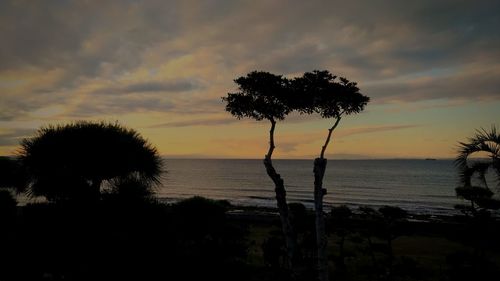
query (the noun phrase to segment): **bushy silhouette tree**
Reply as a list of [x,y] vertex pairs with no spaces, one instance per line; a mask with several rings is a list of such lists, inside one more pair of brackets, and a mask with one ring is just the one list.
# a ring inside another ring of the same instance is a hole
[[[500,182],[500,134],[498,134],[496,129],[493,125],[490,131],[483,129],[477,131],[475,135],[466,142],[460,142],[458,153],[455,163],[459,172],[461,185],[455,189],[457,196],[466,200],[470,201],[470,207],[462,207],[462,210],[477,215],[487,212],[487,210],[496,210],[500,208],[500,201],[494,197],[494,193],[488,184],[487,175],[490,170],[496,175],[497,186]],[[478,158],[485,156],[487,158]]]
[[35,196],[45,196],[48,200],[53,201],[72,199],[95,201],[99,199],[103,182],[107,182],[121,178],[133,178],[147,184],[143,185],[149,188],[155,183],[159,183],[162,166],[162,162],[156,149],[134,130],[126,128],[118,124],[100,122],[100,123],[82,121],[65,125],[50,126],[39,129],[34,137],[24,139],[21,143],[20,159],[28,177],[28,194]]
[[264,120],[268,120],[271,125],[269,133],[269,146],[268,151],[264,158],[264,164],[267,173],[275,185],[275,194],[283,232],[285,237],[288,261],[288,265],[292,270],[292,264],[295,257],[296,241],[294,232],[290,222],[288,205],[286,199],[286,192],[283,179],[276,171],[272,162],[272,155],[275,148],[274,135],[277,120],[283,120],[292,110],[289,104],[289,80],[279,75],[275,75],[267,72],[253,71],[244,76],[238,78],[233,81],[238,85],[238,92],[230,93],[225,97],[222,98],[226,105],[226,110],[239,119],[244,118],[250,118],[259,121]]
[[327,160],[325,157],[325,152],[331,139],[333,131],[335,130],[344,116],[354,114],[361,112],[369,101],[368,97],[360,93],[356,83],[350,81],[345,78],[336,76],[325,70],[321,71],[305,72],[302,77],[296,78],[291,82],[293,93],[293,98],[291,102],[291,107],[302,113],[310,114],[317,113],[323,118],[329,119],[333,119],[333,125],[328,130],[327,137],[324,144],[321,149],[319,157],[314,160],[314,199],[316,218],[316,229],[318,256],[319,279],[323,281],[328,280],[327,240],[325,229],[325,222],[323,208],[323,198],[327,191],[323,187],[323,180],[326,168]]
[[103,193],[103,199],[106,199],[108,202],[120,204],[129,208],[132,206],[141,206],[145,204],[155,203],[154,191],[149,183],[141,180],[135,177],[119,177],[109,181],[109,185]]

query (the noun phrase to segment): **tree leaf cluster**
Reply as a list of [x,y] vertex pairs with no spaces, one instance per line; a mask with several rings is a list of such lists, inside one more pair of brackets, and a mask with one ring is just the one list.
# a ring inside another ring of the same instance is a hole
[[226,103],[226,111],[240,119],[245,117],[254,119],[258,121],[265,119],[272,120],[282,120],[290,113],[294,111],[304,114],[311,114],[316,113],[325,118],[339,118],[344,114],[348,115],[362,111],[370,99],[361,93],[356,83],[342,77],[338,77],[325,70],[315,70],[311,72],[306,72],[300,77],[289,79],[283,76],[261,71],[254,71],[233,81],[238,85],[238,91],[222,98]]

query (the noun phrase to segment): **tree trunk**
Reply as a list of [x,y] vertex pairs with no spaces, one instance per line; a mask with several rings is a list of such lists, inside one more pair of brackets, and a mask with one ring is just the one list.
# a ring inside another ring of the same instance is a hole
[[336,116],[336,120],[333,126],[328,129],[328,134],[324,144],[321,150],[320,157],[315,159],[313,172],[314,174],[314,199],[315,211],[316,237],[318,261],[318,276],[320,281],[329,281],[327,247],[327,242],[328,242],[325,230],[325,222],[323,210],[323,198],[327,191],[323,187],[323,180],[326,168],[327,161],[324,156],[333,132],[338,125],[342,117],[343,111]]
[[271,178],[275,185],[275,194],[283,232],[285,239],[287,255],[287,262],[289,269],[293,271],[293,263],[295,258],[296,246],[296,237],[294,231],[290,222],[288,205],[286,199],[286,191],[284,187],[284,183],[282,178],[276,171],[273,166],[270,158],[266,156],[264,160],[264,164],[268,175]]
[[326,168],[327,160],[323,158],[316,158],[314,162],[314,195],[315,215],[316,237],[317,248],[318,264],[318,276],[320,281],[328,281],[329,279],[328,265],[327,246],[327,238],[325,228],[325,221],[323,209],[323,198],[326,193],[326,189],[323,188],[323,179]]
[[270,118],[271,126],[269,133],[269,148],[264,160],[264,164],[267,174],[272,180],[275,186],[275,194],[283,232],[285,239],[287,255],[287,262],[289,269],[293,272],[293,263],[295,258],[295,254],[297,246],[296,237],[291,224],[289,216],[289,210],[286,198],[286,191],[284,186],[284,182],[280,175],[278,174],[273,166],[271,158],[275,147],[274,142],[274,133],[276,122],[274,119]]

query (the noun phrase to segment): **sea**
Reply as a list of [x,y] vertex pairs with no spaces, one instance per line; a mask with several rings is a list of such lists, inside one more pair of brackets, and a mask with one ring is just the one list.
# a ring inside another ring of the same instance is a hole
[[[323,186],[328,190],[324,200],[326,210],[333,206],[346,205],[354,209],[363,206],[377,208],[383,206],[397,206],[415,214],[432,215],[453,215],[458,213],[453,205],[466,203],[456,197],[454,188],[459,185],[457,172],[452,160],[406,160],[396,159],[394,160],[328,160]],[[162,178],[161,186],[157,190],[158,197],[163,201],[170,202],[194,196],[201,196],[213,199],[226,200],[236,205],[247,206],[276,207],[273,183],[266,173],[262,160],[251,159],[165,159],[165,173]],[[310,208],[313,208],[313,160],[273,160],[274,167],[284,180],[288,202],[299,202]]]

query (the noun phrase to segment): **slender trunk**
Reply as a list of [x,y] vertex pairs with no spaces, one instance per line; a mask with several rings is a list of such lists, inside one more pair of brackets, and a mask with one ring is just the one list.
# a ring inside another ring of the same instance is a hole
[[325,228],[325,222],[323,208],[323,197],[326,193],[326,189],[322,188],[322,183],[324,175],[326,168],[327,160],[323,158],[316,158],[314,162],[314,193],[315,215],[316,237],[317,248],[318,264],[318,276],[320,281],[326,281],[329,279],[328,268],[327,245],[327,238]]
[[341,119],[340,115],[336,120],[333,126],[329,129],[328,130],[329,132],[326,140],[324,145],[323,146],[321,151],[320,158],[324,158],[324,154],[328,145],[330,141],[333,130],[337,127]]
[[263,162],[266,169],[267,174],[272,180],[275,186],[275,196],[280,217],[282,228],[283,233],[285,237],[286,248],[287,254],[287,264],[289,269],[293,271],[293,262],[295,258],[296,247],[297,243],[295,234],[290,221],[288,205],[286,199],[286,191],[284,186],[284,182],[280,175],[276,171],[272,163],[272,154],[275,148],[274,143],[274,131],[276,123],[275,121],[271,119],[270,139],[268,152],[265,156],[265,158]]
[[328,131],[328,135],[324,145],[322,147],[320,157],[315,159],[313,171],[314,175],[314,193],[315,215],[316,236],[318,263],[318,276],[320,281],[328,281],[329,279],[328,265],[327,244],[328,241],[325,229],[325,222],[323,208],[323,198],[327,191],[327,190],[323,188],[323,180],[327,163],[327,159],[324,158],[325,151],[330,141],[332,133],[339,123],[341,119],[339,114],[334,124]]

